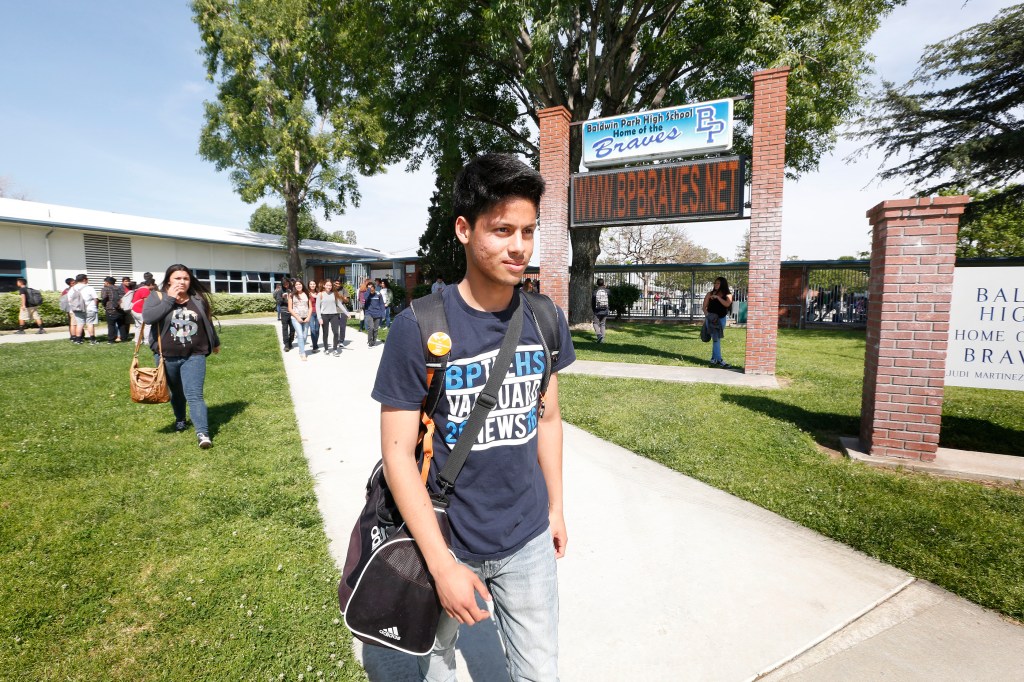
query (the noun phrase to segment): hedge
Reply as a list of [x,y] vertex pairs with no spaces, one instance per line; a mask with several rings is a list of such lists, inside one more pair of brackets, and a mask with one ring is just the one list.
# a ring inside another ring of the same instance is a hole
[[[219,316],[247,313],[275,312],[277,306],[271,294],[213,294],[213,314]],[[59,309],[59,293],[50,291],[42,291],[43,302],[38,310],[46,327],[67,325],[67,314]],[[8,330],[17,328],[20,305],[20,296],[16,293],[0,294],[0,329]],[[105,323],[105,313],[102,306],[99,311],[100,321]],[[30,325],[34,326],[35,322],[29,321]]]

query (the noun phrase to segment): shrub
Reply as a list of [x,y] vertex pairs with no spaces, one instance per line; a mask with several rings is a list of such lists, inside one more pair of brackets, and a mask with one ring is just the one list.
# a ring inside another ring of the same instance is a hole
[[271,294],[231,294],[217,293],[212,295],[212,310],[214,315],[220,316],[225,315],[270,312],[276,312],[276,302]]
[[413,288],[412,297],[413,300],[429,295],[431,292],[431,284],[422,283],[417,285]]
[[609,308],[616,313],[616,318],[618,319],[641,298],[641,290],[635,285],[628,283],[623,283],[608,287],[609,301]]
[[402,285],[389,281],[388,286],[392,293],[392,303],[391,308],[394,310],[400,310],[405,307],[406,301],[406,289]]
[[[43,322],[44,326],[59,326],[67,323],[67,314],[60,310],[59,305],[60,293],[51,291],[41,291],[43,301],[39,308],[39,312]],[[18,325],[18,318],[21,302],[18,293],[8,293],[0,295],[0,329],[16,329]],[[35,325],[34,321],[30,321],[29,325]]]

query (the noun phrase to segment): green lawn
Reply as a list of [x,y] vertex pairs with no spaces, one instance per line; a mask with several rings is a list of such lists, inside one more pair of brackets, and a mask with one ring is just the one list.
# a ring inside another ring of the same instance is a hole
[[328,551],[272,326],[224,327],[222,354],[210,359],[206,391],[215,446],[207,452],[196,448],[194,433],[174,434],[170,407],[133,405],[128,398],[129,345],[74,347],[65,341],[0,347],[0,515],[0,678],[24,680],[195,680],[319,678],[353,680],[366,679],[361,667],[353,661],[347,629],[337,622],[336,571]]
[[[703,384],[678,384],[567,375],[560,378],[560,397],[564,419],[612,442],[755,503],[986,606],[1024,621],[1024,491],[882,470],[828,456],[819,446],[836,449],[839,435],[854,435],[858,432],[864,348],[863,332],[780,330],[778,372],[790,384],[781,390],[758,390]],[[946,394],[942,445],[1024,455],[1024,393],[952,388]],[[698,341],[696,327],[633,325],[609,332],[605,344],[596,345],[592,332],[573,333],[580,359],[703,366],[711,347]],[[744,335],[742,329],[729,329],[724,352],[727,361],[741,363]]]

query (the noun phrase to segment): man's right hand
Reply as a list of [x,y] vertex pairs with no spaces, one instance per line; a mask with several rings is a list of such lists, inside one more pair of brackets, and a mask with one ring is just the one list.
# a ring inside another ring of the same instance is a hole
[[483,583],[470,569],[453,561],[449,566],[433,575],[441,605],[450,616],[462,624],[472,625],[490,617],[489,611],[480,609],[477,604],[475,594],[479,593],[485,601],[491,601],[491,596]]

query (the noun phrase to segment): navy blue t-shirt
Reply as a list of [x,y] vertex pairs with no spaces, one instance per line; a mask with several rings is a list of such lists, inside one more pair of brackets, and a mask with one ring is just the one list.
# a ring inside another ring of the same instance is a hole
[[[522,333],[513,362],[499,392],[498,402],[486,421],[457,480],[448,513],[452,531],[452,551],[462,560],[492,560],[511,555],[548,527],[548,494],[537,456],[538,396],[544,365],[544,353],[538,328],[527,308]],[[497,355],[512,316],[511,309],[495,313],[474,310],[463,300],[456,286],[449,286],[442,293],[452,346],[445,378],[445,390],[432,417],[435,423],[434,453],[429,480],[432,491],[437,473],[442,469],[488,377],[490,367]],[[388,335],[372,395],[379,403],[400,409],[419,411],[427,391],[424,351],[418,325],[409,308],[395,318]],[[560,355],[552,368],[553,374],[574,362],[575,354],[564,314],[559,310]]]

